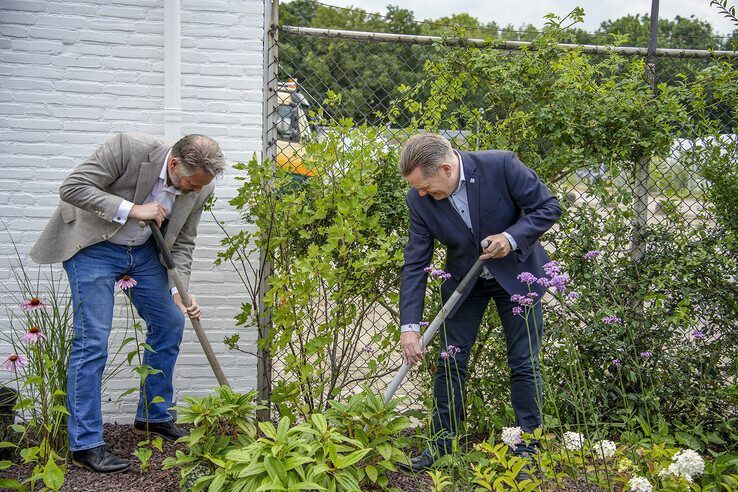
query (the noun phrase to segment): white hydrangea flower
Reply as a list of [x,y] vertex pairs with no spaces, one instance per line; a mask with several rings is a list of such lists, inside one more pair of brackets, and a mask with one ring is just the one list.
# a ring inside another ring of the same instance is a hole
[[615,455],[616,451],[616,445],[613,441],[607,440],[603,440],[595,443],[594,445],[595,453],[600,459],[605,460],[611,458]]
[[566,449],[570,451],[576,451],[582,448],[584,441],[584,436],[579,433],[569,431],[564,433],[563,438],[563,442]]
[[652,492],[653,488],[652,484],[644,477],[634,477],[629,480],[628,485],[631,492]]
[[703,473],[705,464],[703,458],[695,450],[687,449],[676,453],[672,459],[682,476],[688,476],[690,477],[697,476]]
[[672,475],[678,477],[682,477],[691,483],[693,477],[702,474],[704,470],[704,460],[695,450],[687,449],[676,453],[672,459],[672,462],[667,469],[660,472],[660,476]]
[[502,430],[502,434],[501,439],[509,448],[514,449],[522,442],[522,431],[521,427],[504,427]]

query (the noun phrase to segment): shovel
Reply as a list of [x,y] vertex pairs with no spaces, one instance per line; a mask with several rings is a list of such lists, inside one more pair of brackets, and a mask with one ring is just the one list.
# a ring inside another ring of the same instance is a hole
[[[446,302],[424,333],[420,341],[420,348],[423,352],[430,342],[438,329],[463,296],[478,278],[482,271],[484,264],[484,260],[478,259]],[[403,364],[386,390],[384,398],[385,404],[389,403],[391,400],[412,366],[412,364]],[[482,250],[488,246],[488,242],[486,239],[481,242]]]
[[[167,249],[161,232],[155,221],[139,221],[141,227],[149,226],[151,230],[158,250],[162,256],[167,270],[177,289],[183,303],[188,308],[191,304],[191,300],[183,283],[177,271],[171,254]],[[230,386],[216,357],[211,345],[199,320],[194,318],[189,318],[208,361],[212,369],[219,384],[225,386]]]

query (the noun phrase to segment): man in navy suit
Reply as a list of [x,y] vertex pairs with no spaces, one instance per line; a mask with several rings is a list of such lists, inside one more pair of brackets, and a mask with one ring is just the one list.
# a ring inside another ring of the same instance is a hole
[[[430,467],[434,458],[448,453],[462,417],[464,388],[468,359],[490,298],[495,302],[507,343],[507,358],[511,373],[511,402],[516,415],[516,424],[529,433],[541,425],[541,384],[538,363],[538,352],[543,326],[540,298],[545,292],[545,286],[521,282],[517,276],[527,271],[538,277],[544,276],[543,265],[550,260],[538,239],[558,220],[561,213],[559,202],[531,169],[522,164],[513,152],[497,150],[470,152],[455,151],[441,135],[424,133],[411,137],[403,146],[398,165],[400,172],[411,187],[406,198],[410,216],[409,239],[406,247],[400,293],[401,342],[405,362],[415,364],[423,357],[419,344],[427,277],[436,239],[447,247],[446,270],[451,276],[441,284],[444,303],[478,258],[487,260],[482,274],[465,297],[450,314],[441,330],[441,347],[445,352],[439,360],[434,383],[435,406],[433,410],[432,431],[435,442],[411,461],[410,470],[419,471]],[[528,295],[530,291],[535,304],[528,312],[528,321],[514,309],[518,305],[510,299],[513,294]],[[535,451],[531,446],[517,445],[515,452],[522,455]],[[480,244],[485,238],[490,244],[482,251]]]

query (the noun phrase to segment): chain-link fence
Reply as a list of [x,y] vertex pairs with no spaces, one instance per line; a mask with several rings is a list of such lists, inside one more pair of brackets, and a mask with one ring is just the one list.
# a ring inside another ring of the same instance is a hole
[[[395,169],[397,150],[408,136],[420,130],[435,130],[450,139],[456,149],[503,148],[516,151],[570,209],[587,206],[606,217],[617,207],[633,222],[628,253],[636,260],[648,246],[643,228],[676,220],[714,221],[704,194],[706,182],[702,166],[717,141],[719,154],[735,153],[735,115],[724,94],[730,91],[719,67],[734,64],[734,54],[684,50],[658,50],[650,60],[646,49],[589,47],[508,42],[503,44],[375,33],[360,33],[282,26],[274,31],[279,40],[267,53],[272,76],[266,87],[269,100],[265,131],[266,157],[294,176],[294,190],[303,191],[310,180],[343,186],[350,167],[364,162],[381,195],[383,184],[404,194],[403,184]],[[260,377],[267,392],[276,390],[280,397],[307,390],[318,379],[327,378],[332,382],[320,390],[320,399],[351,394],[365,382],[381,393],[402,361],[395,341],[399,332],[397,306],[401,257],[393,256],[390,268],[373,270],[378,288],[351,287],[340,295],[338,285],[318,281],[304,299],[293,322],[302,325],[275,347],[261,347]],[[396,208],[379,214],[387,219],[388,240],[403,243],[404,203],[386,199]],[[417,372],[404,386],[407,408],[419,408],[420,392],[410,388],[423,388],[431,369]],[[306,252],[319,239],[329,259],[331,254],[325,238],[310,238],[295,229],[295,240]],[[602,188],[612,187],[627,196],[618,203],[602,203]],[[289,275],[329,276],[329,271],[287,271]],[[290,270],[289,259],[275,258],[275,272]],[[314,340],[331,332],[333,337],[312,350]],[[313,372],[298,369],[301,356],[303,364],[314,360]],[[269,301],[269,306],[290,301],[283,298]],[[368,166],[389,167],[387,173]],[[313,207],[309,199],[302,206]]]

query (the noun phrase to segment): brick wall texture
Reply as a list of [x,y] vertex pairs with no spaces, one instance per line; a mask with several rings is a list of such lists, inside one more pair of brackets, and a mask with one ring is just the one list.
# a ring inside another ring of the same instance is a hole
[[[117,133],[131,131],[164,135],[164,0],[79,1],[3,0],[0,10],[0,213],[0,302],[5,307],[0,314],[0,331],[7,335],[13,311],[19,315],[13,272],[17,270],[16,248],[24,265],[33,265],[26,255],[59,202],[58,187],[67,173],[94,150],[96,146]],[[181,0],[181,56],[182,132],[206,134],[218,140],[229,163],[247,160],[261,148],[264,3],[258,0]],[[244,348],[254,352],[255,332],[252,327],[236,327],[233,318],[246,294],[237,272],[229,265],[215,266],[213,262],[223,235],[213,216],[205,212],[199,229],[190,288],[203,307],[203,324],[232,385],[242,391],[256,386],[255,357],[229,352],[222,342],[223,337],[239,331]],[[177,367],[175,383],[177,397],[206,394],[216,383],[192,329],[188,323]],[[138,381],[126,365],[107,385],[102,398],[107,421],[131,422],[137,396],[133,394],[120,399],[120,395]],[[217,203],[212,213],[231,232],[247,226],[227,203],[237,190],[236,171],[230,168],[216,183]],[[131,329],[122,296],[118,296],[110,344],[111,359]],[[52,269],[29,269],[32,277],[48,278]],[[4,360],[11,348],[0,341],[0,357]],[[53,275],[60,275],[66,288],[66,279],[60,265],[54,265]],[[0,373],[0,384],[8,380],[9,373]],[[108,367],[115,366],[118,361],[109,360]]]

